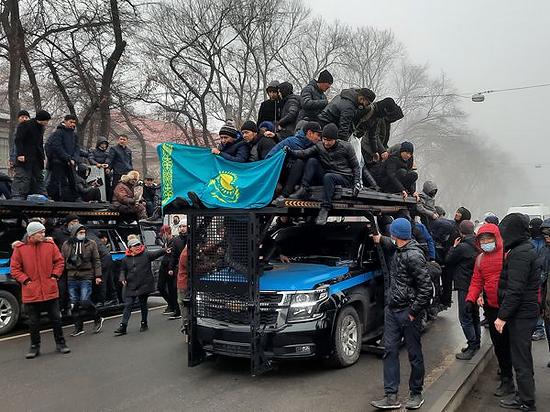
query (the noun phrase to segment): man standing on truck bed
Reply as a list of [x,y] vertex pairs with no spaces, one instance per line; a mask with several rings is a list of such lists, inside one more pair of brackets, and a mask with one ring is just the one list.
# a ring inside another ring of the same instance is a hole
[[373,235],[373,241],[381,245],[386,250],[392,253],[389,267],[390,275],[390,280],[386,287],[384,335],[384,383],[385,395],[381,400],[372,401],[371,405],[378,409],[397,409],[402,406],[397,397],[400,380],[399,348],[403,337],[408,351],[411,373],[409,383],[410,397],[405,406],[408,409],[419,409],[424,402],[422,394],[425,370],[421,342],[421,320],[419,316],[422,310],[428,306],[432,292],[432,287],[424,255],[416,241],[412,240],[412,230],[410,222],[403,218],[397,218],[390,226],[391,239],[385,236]]

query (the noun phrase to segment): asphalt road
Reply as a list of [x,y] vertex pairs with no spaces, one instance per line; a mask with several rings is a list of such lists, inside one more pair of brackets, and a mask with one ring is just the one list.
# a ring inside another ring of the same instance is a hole
[[[132,315],[127,336],[114,337],[112,332],[118,326],[119,318],[106,320],[102,333],[95,335],[90,333],[76,338],[66,337],[72,353],[65,355],[55,353],[52,332],[44,332],[42,338],[42,355],[33,360],[26,360],[24,356],[30,343],[27,336],[0,339],[0,369],[2,377],[0,396],[0,411],[188,411],[371,411],[370,401],[383,394],[382,361],[376,355],[364,353],[357,364],[349,368],[336,370],[312,361],[281,364],[278,369],[256,378],[250,377],[247,360],[215,359],[193,368],[187,368],[186,345],[177,321],[168,321],[157,308],[150,312],[150,331],[139,333],[139,314]],[[423,340],[426,365],[426,384],[433,382],[454,359],[454,353],[464,343],[454,310],[441,315],[425,334]],[[402,351],[402,398],[406,397],[409,369],[406,359],[406,352]],[[71,329],[65,328],[67,337]],[[92,324],[85,327],[90,331]]]

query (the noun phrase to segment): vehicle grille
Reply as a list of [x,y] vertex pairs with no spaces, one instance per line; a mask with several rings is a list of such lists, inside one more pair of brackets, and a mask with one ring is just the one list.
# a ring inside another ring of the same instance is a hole
[[[248,309],[248,303],[240,299],[238,295],[233,295],[229,293],[205,292],[197,292],[196,307],[197,317],[209,318],[223,322],[246,325],[250,323],[250,317]],[[279,312],[277,306],[283,300],[283,295],[275,293],[260,293],[260,323],[266,325],[271,325],[276,324]]]

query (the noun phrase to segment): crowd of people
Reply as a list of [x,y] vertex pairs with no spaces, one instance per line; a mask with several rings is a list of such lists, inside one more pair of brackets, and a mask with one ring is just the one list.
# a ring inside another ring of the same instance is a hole
[[293,85],[287,82],[270,81],[266,91],[268,99],[261,103],[256,122],[249,120],[244,122],[238,131],[230,119],[219,131],[220,145],[212,149],[213,154],[234,162],[252,162],[268,158],[283,149],[287,154],[275,196],[277,200],[286,198],[305,199],[311,197],[311,186],[324,186],[324,193],[322,205],[316,224],[326,224],[336,186],[352,189],[356,196],[363,186],[372,190],[400,194],[405,198],[410,196],[419,197],[416,191],[417,173],[413,155],[415,146],[408,141],[389,146],[391,124],[404,117],[401,108],[389,97],[376,102],[376,94],[368,88],[346,89],[329,102],[326,95],[334,80],[330,72],[324,70],[302,89],[299,96],[293,93]]
[[[435,205],[436,185],[432,182],[426,182],[415,215],[390,219],[386,228],[380,220],[382,235],[373,235],[374,242],[381,244],[388,256],[391,282],[386,287],[384,379],[385,396],[371,404],[380,409],[393,409],[402,407],[397,396],[399,384],[399,346],[403,339],[408,351],[412,374],[409,383],[410,397],[405,406],[409,409],[418,409],[423,403],[422,390],[424,375],[424,365],[421,342],[422,309],[428,308],[434,283],[435,287],[435,303],[439,302],[438,310],[448,309],[452,302],[452,292],[456,290],[459,321],[467,344],[455,355],[458,360],[471,360],[480,349],[482,324],[487,326],[498,362],[500,382],[494,393],[500,400],[500,407],[535,412],[535,385],[531,342],[550,337],[550,296],[547,283],[550,266],[550,218],[544,221],[517,213],[508,214],[501,222],[494,214],[487,214],[482,222],[475,224],[468,209],[462,207],[457,210],[453,220],[446,219],[444,209]],[[425,245],[426,233],[435,249],[435,255]],[[425,232],[416,230],[420,221],[424,221],[429,230]],[[482,307],[485,320],[480,321]]]
[[[38,111],[32,120],[28,111],[23,110],[18,113],[13,146],[9,161],[11,175],[0,174],[0,195],[7,199],[27,200],[29,195],[42,195],[50,201],[79,202],[96,202],[104,200],[112,201],[113,209],[125,214],[135,215],[139,219],[159,216],[159,187],[152,176],[146,176],[142,183],[138,170],[134,170],[132,152],[128,146],[128,135],[118,135],[117,145],[109,146],[108,139],[100,137],[95,148],[89,151],[85,150],[80,146],[75,131],[78,124],[76,115],[68,114],[44,142],[45,130],[51,119],[50,114],[43,110]],[[94,174],[95,178],[89,178],[93,168],[104,172]],[[137,194],[135,188],[139,186],[143,187],[142,194]],[[103,199],[101,191],[102,186],[105,191]]]

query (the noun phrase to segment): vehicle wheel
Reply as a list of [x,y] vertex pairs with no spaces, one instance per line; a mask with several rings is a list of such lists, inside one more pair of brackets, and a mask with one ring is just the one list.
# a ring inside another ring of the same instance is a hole
[[357,312],[352,306],[345,306],[339,313],[336,320],[336,324],[333,337],[333,351],[329,358],[329,362],[332,366],[340,368],[346,367],[352,365],[357,362],[361,352],[362,325]]
[[20,305],[16,297],[12,294],[4,290],[0,290],[0,335],[7,334],[14,328],[18,321],[20,316]]

